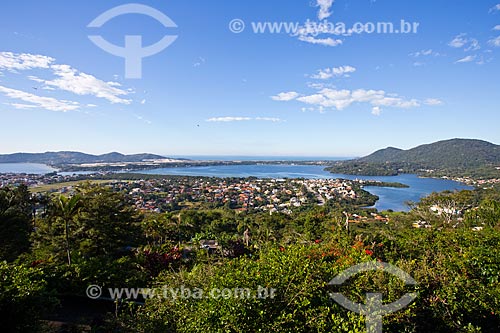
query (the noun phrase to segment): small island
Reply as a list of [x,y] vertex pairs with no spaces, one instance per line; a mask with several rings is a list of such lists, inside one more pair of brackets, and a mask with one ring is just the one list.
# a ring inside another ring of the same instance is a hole
[[370,180],[360,180],[359,183],[364,187],[370,186],[375,187],[383,187],[402,188],[407,188],[411,187],[409,185],[397,182],[386,182]]

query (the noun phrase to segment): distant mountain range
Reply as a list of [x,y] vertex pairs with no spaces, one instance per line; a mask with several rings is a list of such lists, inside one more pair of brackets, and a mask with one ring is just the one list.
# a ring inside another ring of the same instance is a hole
[[153,154],[142,154],[126,155],[116,152],[100,155],[92,155],[79,152],[65,151],[59,152],[31,153],[19,153],[0,155],[0,163],[40,163],[55,166],[70,164],[97,163],[108,163],[131,162],[140,162],[145,160],[158,159],[166,159],[162,156]]
[[489,142],[471,139],[452,139],[423,145],[407,150],[391,147],[377,151],[368,156],[353,160],[338,162],[328,169],[333,172],[368,175],[392,175],[403,172],[424,172],[438,175],[484,177],[500,177],[500,171],[495,168],[500,167],[500,146]]
[[358,159],[362,162],[377,163],[382,163],[391,162],[421,164],[430,168],[447,167],[480,166],[491,164],[500,164],[500,146],[489,142],[479,140],[467,139],[450,139],[452,140],[441,141],[416,147],[408,150],[403,150],[391,147],[377,151],[371,155]]

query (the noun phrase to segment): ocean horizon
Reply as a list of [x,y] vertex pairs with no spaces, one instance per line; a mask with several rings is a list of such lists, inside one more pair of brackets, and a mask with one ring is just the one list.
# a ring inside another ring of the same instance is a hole
[[270,156],[246,155],[167,155],[169,157],[174,158],[185,159],[198,160],[233,161],[337,161],[348,160],[358,158],[354,156],[350,157],[328,156],[280,156],[276,155]]

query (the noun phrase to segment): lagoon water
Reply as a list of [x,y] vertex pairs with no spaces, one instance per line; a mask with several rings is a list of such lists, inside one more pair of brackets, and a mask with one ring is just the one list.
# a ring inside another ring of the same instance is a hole
[[458,182],[443,179],[423,178],[410,174],[403,174],[396,176],[357,176],[341,174],[333,174],[325,171],[323,166],[311,165],[271,165],[264,164],[260,165],[240,165],[218,166],[192,167],[164,168],[137,172],[139,173],[169,175],[199,176],[218,177],[246,177],[269,178],[295,178],[318,179],[332,178],[376,180],[387,182],[398,182],[410,186],[406,188],[366,187],[365,189],[371,193],[376,195],[380,198],[374,207],[380,210],[408,211],[407,202],[412,201],[416,202],[421,198],[434,192],[462,190],[474,188]]
[[[380,210],[391,209],[395,211],[404,211],[409,210],[405,202],[416,201],[433,192],[461,190],[466,189],[472,189],[472,187],[450,180],[426,178],[420,178],[416,175],[406,174],[395,176],[357,176],[341,174],[332,174],[324,170],[324,166],[309,165],[268,164],[259,164],[255,165],[236,165],[193,167],[163,168],[144,171],[135,171],[137,173],[169,175],[224,177],[246,177],[269,178],[295,178],[318,179],[333,178],[377,180],[387,182],[398,182],[411,186],[407,188],[365,187],[367,191],[381,197],[374,207]],[[10,163],[8,164],[0,164],[0,173],[46,174],[58,170],[42,164],[26,163]]]
[[53,172],[57,170],[44,164],[32,163],[0,163],[0,173],[17,173],[22,174],[20,173],[31,174],[45,174]]

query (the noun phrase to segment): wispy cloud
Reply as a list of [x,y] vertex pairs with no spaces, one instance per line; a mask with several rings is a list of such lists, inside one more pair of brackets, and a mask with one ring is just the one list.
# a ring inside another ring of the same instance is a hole
[[29,75],[31,76],[27,76],[28,79],[32,81],[38,82],[39,83],[43,83],[44,81],[44,80],[39,78],[35,76]]
[[210,118],[205,121],[210,122],[230,122],[245,121],[249,121],[253,119],[249,117],[234,117],[228,116],[226,117],[216,117]]
[[336,88],[336,87],[333,83],[329,82],[307,82],[307,86],[310,88],[318,90],[325,88]]
[[410,54],[410,56],[415,57],[436,56],[439,56],[440,54],[439,53],[434,51],[431,49],[423,49],[425,50],[418,51]]
[[382,111],[381,107],[377,106],[376,106],[372,108],[372,112],[371,113],[376,116],[380,116],[380,115]]
[[256,118],[250,117],[237,117],[227,116],[225,117],[216,117],[210,118],[205,121],[210,122],[233,122],[252,121],[252,120],[259,121],[280,122],[284,121],[279,118],[267,117],[254,117]]
[[282,92],[274,96],[271,96],[272,99],[278,101],[289,101],[294,99],[298,97],[300,95],[296,92],[292,91],[290,92]]
[[331,16],[332,15],[331,8],[333,6],[334,0],[316,0],[316,6],[319,7],[318,15],[318,19],[321,20],[325,19]]
[[[0,52],[0,71],[5,70],[15,73],[37,69],[44,69],[50,71],[55,78],[51,79],[46,79],[32,75],[28,75],[27,79],[42,84],[41,89],[54,91],[58,90],[70,92],[79,95],[88,95],[105,99],[112,103],[129,104],[133,101],[124,97],[133,92],[122,89],[120,83],[116,82],[106,82],[95,77],[95,76],[81,72],[71,66],[63,64],[56,64],[56,59],[42,55],[23,53]],[[22,91],[9,88],[5,88],[9,90],[9,97],[18,96],[17,99],[30,98],[35,104],[52,111],[66,111],[78,108],[74,102],[58,101],[63,104],[58,104],[57,99],[39,96],[27,93],[22,94],[13,92],[12,90],[19,92]],[[18,103],[17,107],[22,109],[22,105]],[[6,89],[2,92],[6,93]]]
[[343,41],[339,39],[334,39],[330,37],[324,38],[318,38],[311,36],[301,35],[297,38],[301,41],[313,44],[316,44],[325,46],[329,46],[333,47],[341,45]]
[[491,13],[500,11],[500,4],[498,4],[494,6],[488,11]]
[[[290,36],[295,37],[300,41],[311,44],[324,46],[335,47],[343,44],[343,40],[341,39],[329,37],[328,35],[332,35],[336,37],[341,36],[351,36],[353,32],[345,28],[345,26],[335,26],[323,23],[318,24],[317,22],[310,22],[309,20],[304,25],[296,27]],[[336,0],[316,0],[312,3],[315,7],[319,7],[318,14],[317,14],[319,21],[325,20],[332,15],[331,8]]]
[[38,106],[36,105],[31,104],[15,103],[3,103],[6,105],[11,106],[17,109],[31,109],[38,108]]
[[464,50],[467,51],[475,51],[480,49],[481,47],[478,40],[476,39],[470,39],[469,43],[470,43],[468,47]]
[[282,122],[283,120],[279,119],[281,118],[269,117],[256,117],[255,120],[260,121],[278,122]]
[[100,98],[107,99],[110,103],[130,104],[132,100],[120,98],[120,96],[128,95],[128,92],[119,88],[120,84],[116,82],[104,82],[89,74],[80,72],[68,65],[52,65],[51,67],[54,73],[58,78],[44,82],[45,85],[74,93],[78,95],[91,95]]
[[467,56],[456,61],[455,63],[466,63],[474,61],[476,59],[476,55],[471,55]]
[[492,39],[491,39],[488,41],[489,45],[493,46],[494,47],[500,47],[500,36],[497,37]]
[[11,71],[19,71],[32,69],[39,68],[49,68],[50,64],[54,62],[56,59],[47,56],[39,55],[27,54],[25,53],[21,54],[17,54],[10,52],[0,52],[0,69]]
[[478,40],[476,39],[467,37],[467,34],[463,33],[461,33],[453,38],[448,44],[450,47],[457,48],[461,48],[463,47],[465,51],[473,51],[477,50],[481,48]]
[[466,45],[467,41],[466,34],[462,33],[462,34],[457,35],[453,40],[448,43],[449,46],[455,48],[460,48]]
[[500,31],[500,25],[496,25],[493,29],[495,31]]
[[442,100],[434,98],[429,98],[424,101],[425,106],[426,105],[433,106],[443,105],[444,104]]
[[193,67],[199,67],[206,62],[206,59],[202,57],[198,57],[197,61],[194,64],[193,62]]
[[79,108],[79,103],[70,101],[63,100],[59,100],[51,97],[44,97],[36,95],[26,92],[2,86],[0,86],[0,93],[5,94],[8,98],[16,99],[33,104],[15,103],[11,103],[10,105],[18,109],[23,109],[39,107],[45,109],[53,111],[61,111],[63,112],[75,110]]
[[141,121],[149,125],[153,123],[150,120],[146,119],[142,116],[140,115],[134,114],[134,116],[136,119]]
[[316,79],[325,80],[330,79],[334,77],[349,77],[349,73],[353,73],[357,69],[351,66],[341,66],[339,67],[327,68],[318,70],[316,74],[310,76],[311,78]]

